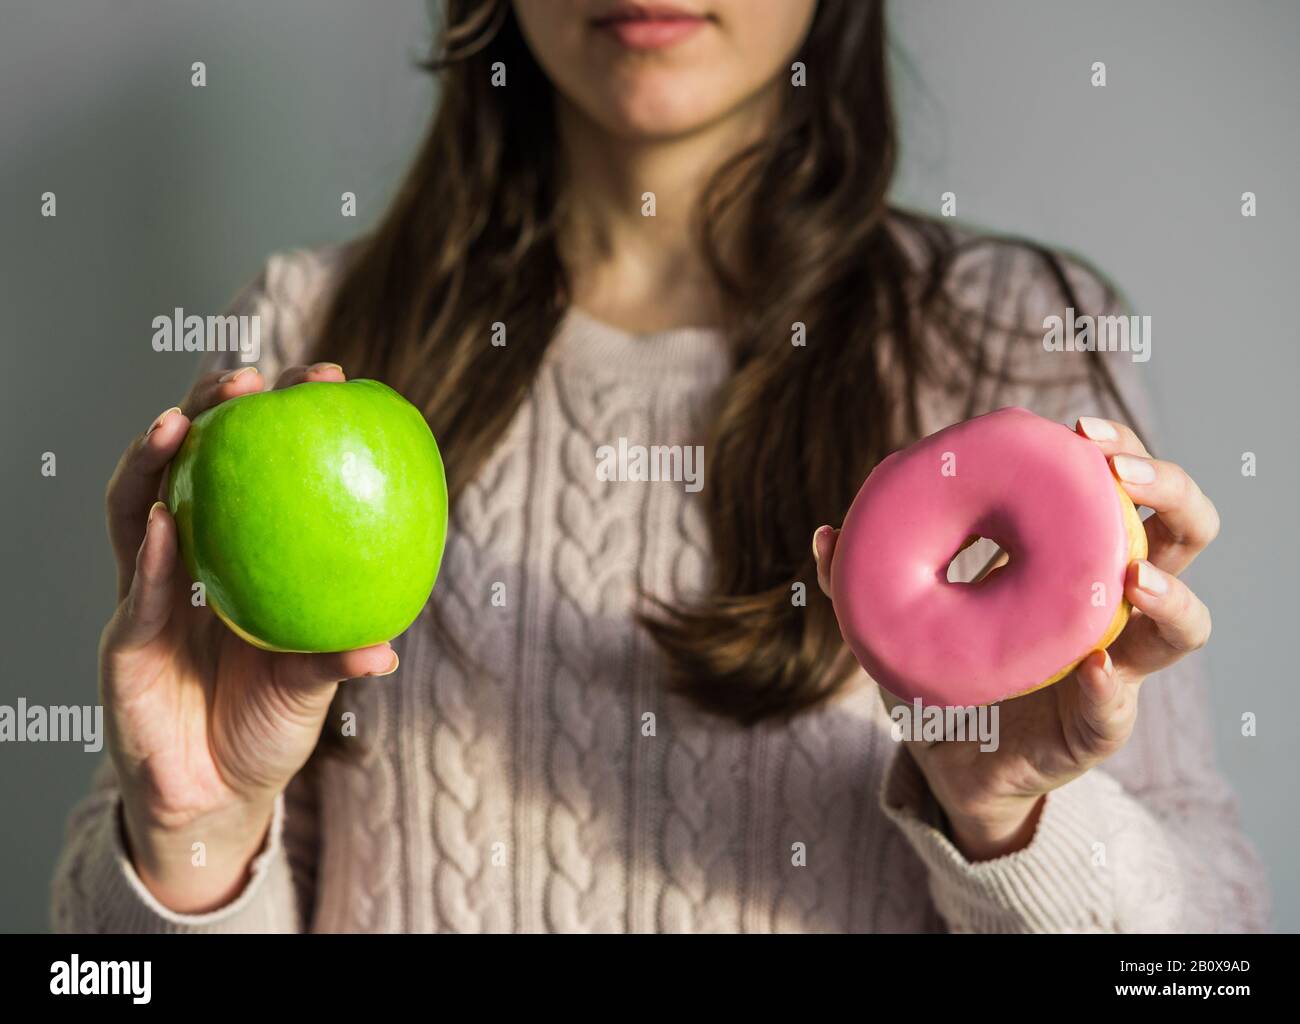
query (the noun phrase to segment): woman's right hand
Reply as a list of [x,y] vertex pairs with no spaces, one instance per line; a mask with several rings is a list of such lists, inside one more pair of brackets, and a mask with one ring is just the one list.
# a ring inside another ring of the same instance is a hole
[[[340,680],[389,674],[397,668],[397,656],[388,643],[337,654],[276,654],[253,647],[233,634],[210,609],[192,604],[191,582],[178,553],[176,523],[159,499],[166,468],[178,451],[194,417],[214,404],[263,389],[259,371],[246,368],[199,378],[183,406],[167,410],[123,454],[107,490],[108,529],[118,568],[118,607],[100,637],[100,689],[108,723],[108,743],[119,778],[126,841],[140,879],[162,904],[181,913],[199,913],[223,906],[243,889],[251,862],[264,843],[275,800],[311,753]],[[291,367],[276,382],[277,389],[305,381],[342,381],[342,370],[333,364]],[[196,858],[194,843],[203,843],[203,859]]]

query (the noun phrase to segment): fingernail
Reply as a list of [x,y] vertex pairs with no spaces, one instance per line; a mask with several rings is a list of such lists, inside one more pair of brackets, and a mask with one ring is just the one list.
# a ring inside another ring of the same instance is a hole
[[819,539],[832,528],[828,525],[823,525],[816,529],[812,537],[812,552],[815,562],[820,563]]
[[1103,649],[1101,653],[1103,654],[1103,662],[1101,666],[1102,672],[1108,676],[1112,674],[1113,667],[1113,663],[1108,651]]
[[393,652],[393,660],[391,666],[387,670],[380,672],[370,673],[371,676],[377,677],[381,677],[390,675],[397,671],[400,663],[400,660],[396,652]]
[[338,370],[341,374],[343,372],[342,365],[331,362],[321,362],[312,365],[309,372],[317,372],[332,369]]
[[163,424],[163,422],[173,414],[181,412],[180,407],[171,407],[160,414],[153,422],[146,433],[145,438],[147,439],[159,427]]
[[161,501],[155,501],[150,508],[147,519],[147,529],[152,523],[156,512],[161,508],[166,508],[165,503]]
[[1168,581],[1164,574],[1149,562],[1143,560],[1138,562],[1137,581],[1139,588],[1155,596],[1161,596],[1168,592]]
[[1094,417],[1080,417],[1078,421],[1079,426],[1087,437],[1095,441],[1107,441],[1116,440],[1118,435],[1113,426],[1106,420]]
[[220,377],[218,382],[224,384],[232,381],[247,373],[258,373],[257,367],[251,366],[245,366],[228,371]]
[[1112,463],[1118,476],[1125,482],[1137,484],[1148,484],[1154,481],[1156,475],[1154,467],[1150,461],[1129,455],[1117,455],[1112,458]]

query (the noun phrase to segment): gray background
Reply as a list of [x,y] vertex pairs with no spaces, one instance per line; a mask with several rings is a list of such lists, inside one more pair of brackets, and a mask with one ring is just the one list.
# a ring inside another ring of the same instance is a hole
[[[185,391],[195,357],[156,355],[149,346],[151,317],[174,308],[215,313],[273,250],[351,236],[380,211],[424,124],[433,92],[412,65],[430,35],[427,10],[416,0],[222,0],[0,0],[0,335],[2,352],[0,552],[8,585],[0,589],[0,703],[84,703],[94,700],[96,636],[110,612],[114,575],[102,525],[102,488],[125,442]],[[1154,356],[1148,368],[1169,453],[1185,464],[1221,508],[1224,533],[1188,576],[1216,615],[1209,655],[1218,752],[1272,875],[1277,928],[1300,927],[1297,756],[1300,734],[1294,653],[1297,547],[1295,247],[1300,209],[1292,180],[1300,155],[1295,109],[1300,6],[1287,2],[1218,3],[910,0],[893,5],[906,150],[897,198],[936,213],[941,192],[955,190],[963,219],[1047,240],[1088,256],[1119,281],[1139,311],[1154,316]],[[67,745],[0,744],[0,931],[45,929],[48,881],[67,810],[84,790],[95,758]],[[358,219],[339,216],[339,194],[358,193]],[[189,86],[191,61],[207,62],[207,88]],[[1239,195],[1257,192],[1259,217],[1242,219]],[[39,195],[57,193],[58,218],[40,218]],[[1259,737],[1240,737],[1241,712],[1258,714]],[[1092,61],[1107,62],[1108,87],[1089,86]],[[1258,477],[1240,476],[1241,452],[1258,453]],[[57,478],[39,476],[43,451],[58,454]]]

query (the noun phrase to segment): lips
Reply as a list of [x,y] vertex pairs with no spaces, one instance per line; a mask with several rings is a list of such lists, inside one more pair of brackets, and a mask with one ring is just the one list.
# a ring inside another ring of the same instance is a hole
[[663,4],[621,3],[604,14],[592,19],[592,25],[629,49],[647,50],[664,48],[681,42],[707,25],[711,20],[708,16],[679,7]]

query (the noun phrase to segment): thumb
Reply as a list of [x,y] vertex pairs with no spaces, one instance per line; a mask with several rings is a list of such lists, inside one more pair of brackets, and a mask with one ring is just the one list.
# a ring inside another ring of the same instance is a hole
[[1136,714],[1135,693],[1119,679],[1109,652],[1093,651],[1075,670],[1073,690],[1068,701],[1066,719],[1063,723],[1070,748],[1076,759],[1088,764],[1109,756],[1126,740],[1132,728]]
[[276,656],[275,677],[286,688],[301,691],[307,691],[330,687],[346,679],[386,676],[396,672],[399,662],[397,654],[387,642],[368,647],[334,653],[310,654],[282,654]]
[[150,509],[143,541],[137,553],[135,574],[123,606],[117,638],[120,646],[129,649],[144,646],[158,636],[171,617],[174,599],[173,589],[177,550],[176,524],[162,501],[157,501]]

